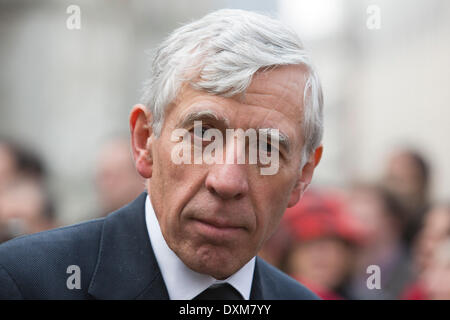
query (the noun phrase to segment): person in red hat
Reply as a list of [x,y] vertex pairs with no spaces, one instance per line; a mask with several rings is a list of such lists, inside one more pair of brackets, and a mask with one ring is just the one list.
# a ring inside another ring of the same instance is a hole
[[345,293],[340,292],[340,288],[345,282],[352,268],[352,263],[356,248],[363,240],[363,235],[357,223],[348,213],[344,201],[338,194],[314,191],[308,191],[297,205],[286,210],[283,222],[293,240],[286,259],[286,271],[293,277],[308,287],[322,298],[328,300],[345,299]]

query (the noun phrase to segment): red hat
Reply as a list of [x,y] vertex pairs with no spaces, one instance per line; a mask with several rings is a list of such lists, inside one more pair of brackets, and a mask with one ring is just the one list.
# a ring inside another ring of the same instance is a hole
[[293,207],[286,210],[283,220],[283,222],[294,238],[299,241],[305,241],[328,237],[336,237],[352,244],[360,244],[363,239],[363,233],[361,228],[355,218],[350,215],[343,199],[339,194],[330,192],[321,192],[308,190],[303,196],[299,202]]

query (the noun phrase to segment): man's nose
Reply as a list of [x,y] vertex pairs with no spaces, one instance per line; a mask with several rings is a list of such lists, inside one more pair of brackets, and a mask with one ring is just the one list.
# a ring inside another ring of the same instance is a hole
[[205,181],[205,185],[208,191],[224,200],[229,200],[233,199],[238,200],[244,197],[248,192],[249,187],[248,186],[246,166],[241,164],[223,164],[219,165],[215,165],[211,168]]

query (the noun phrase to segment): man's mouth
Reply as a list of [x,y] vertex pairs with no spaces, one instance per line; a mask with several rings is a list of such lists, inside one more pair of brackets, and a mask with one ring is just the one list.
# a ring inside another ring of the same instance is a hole
[[244,227],[236,224],[216,219],[199,219],[193,218],[192,221],[194,226],[201,235],[211,239],[215,239],[219,241],[223,241],[235,239],[239,235],[246,230]]

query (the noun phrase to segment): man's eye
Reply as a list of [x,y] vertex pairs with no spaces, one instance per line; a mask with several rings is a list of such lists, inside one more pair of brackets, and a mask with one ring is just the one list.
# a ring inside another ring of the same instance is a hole
[[267,153],[271,153],[272,151],[272,145],[270,143],[266,142],[267,143],[260,143],[260,149],[265,152]]
[[203,139],[206,131],[211,128],[206,126],[203,126],[199,127],[195,127],[192,129],[191,130],[195,136],[201,139]]

